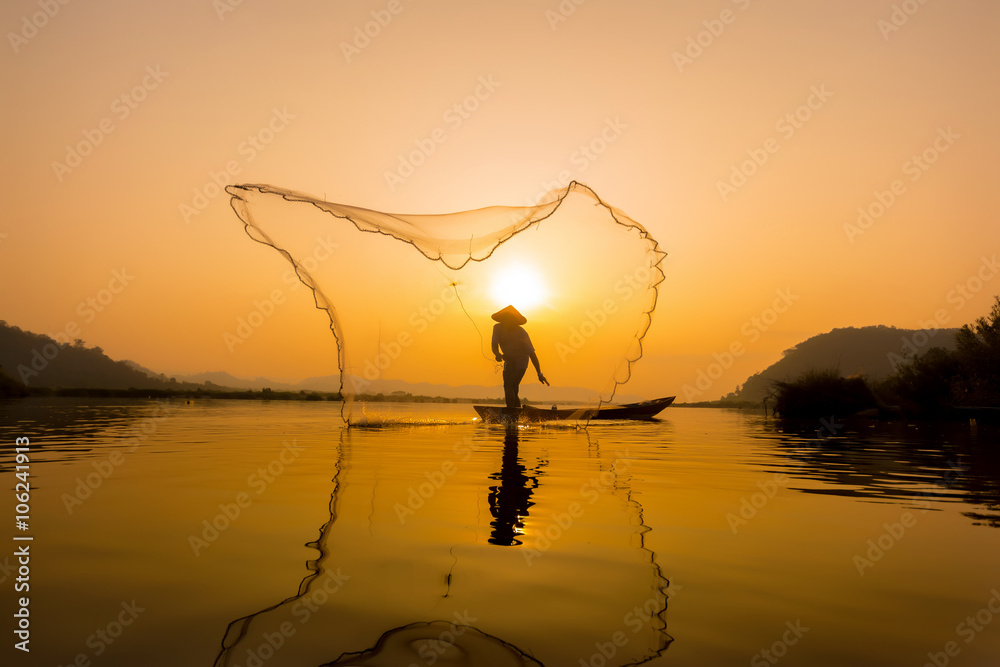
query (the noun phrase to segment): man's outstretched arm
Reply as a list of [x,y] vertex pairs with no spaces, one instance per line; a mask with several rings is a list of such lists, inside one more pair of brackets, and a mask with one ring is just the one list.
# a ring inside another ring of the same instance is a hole
[[540,368],[540,364],[536,354],[534,350],[532,350],[529,355],[529,358],[535,369],[537,373],[539,381],[545,385],[549,385],[549,383],[542,373]]

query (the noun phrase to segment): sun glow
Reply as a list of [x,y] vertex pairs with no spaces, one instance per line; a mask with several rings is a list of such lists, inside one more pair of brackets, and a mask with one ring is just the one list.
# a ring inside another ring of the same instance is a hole
[[491,295],[497,304],[504,306],[511,304],[523,312],[543,303],[548,295],[544,281],[540,274],[533,268],[522,265],[512,265],[500,270],[494,276],[491,289]]

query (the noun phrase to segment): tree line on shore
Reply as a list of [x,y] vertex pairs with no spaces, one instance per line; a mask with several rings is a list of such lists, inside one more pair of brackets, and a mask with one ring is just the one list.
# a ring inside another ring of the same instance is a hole
[[834,369],[817,369],[809,371],[790,381],[775,382],[773,390],[766,402],[779,416],[816,418],[834,415],[842,417],[858,414],[915,418],[945,418],[969,415],[969,410],[997,408],[1000,412],[1000,296],[996,296],[990,313],[957,330],[954,350],[933,347],[920,356],[912,355],[899,365],[893,375],[877,380],[869,380],[861,376],[843,377]]

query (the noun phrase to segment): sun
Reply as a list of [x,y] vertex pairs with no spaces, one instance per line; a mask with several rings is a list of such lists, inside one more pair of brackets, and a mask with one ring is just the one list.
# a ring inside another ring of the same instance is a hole
[[499,271],[494,275],[490,292],[491,296],[499,306],[513,305],[519,310],[523,312],[543,303],[548,295],[545,283],[538,271],[529,266],[519,264],[509,266]]

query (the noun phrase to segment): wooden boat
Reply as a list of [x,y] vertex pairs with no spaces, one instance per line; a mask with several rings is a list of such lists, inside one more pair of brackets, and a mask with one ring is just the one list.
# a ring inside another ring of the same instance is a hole
[[592,419],[628,419],[649,420],[671,404],[675,400],[675,396],[661,398],[617,406],[611,405],[603,406]]
[[676,397],[672,396],[652,400],[622,405],[607,405],[598,409],[585,407],[575,408],[558,408],[554,406],[548,409],[531,406],[523,406],[519,408],[508,408],[497,405],[472,405],[484,423],[530,422],[576,420],[649,420],[672,403]]

